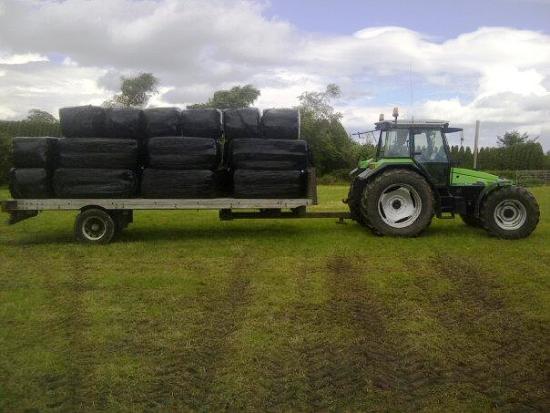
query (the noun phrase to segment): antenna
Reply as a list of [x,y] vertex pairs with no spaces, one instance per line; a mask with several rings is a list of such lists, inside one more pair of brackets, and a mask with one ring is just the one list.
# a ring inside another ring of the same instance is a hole
[[410,97],[410,107],[411,117],[414,121],[414,89],[412,71],[412,62],[410,62],[409,65],[409,77]]

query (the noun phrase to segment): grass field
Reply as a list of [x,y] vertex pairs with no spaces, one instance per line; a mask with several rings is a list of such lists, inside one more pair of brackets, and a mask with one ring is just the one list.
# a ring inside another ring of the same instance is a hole
[[[72,227],[75,214],[48,212],[12,227],[0,223],[0,411],[141,411],[224,410],[317,411],[336,410],[395,411],[550,411],[550,187],[533,189],[541,205],[542,220],[536,232],[526,240],[502,242],[456,221],[435,221],[426,234],[418,239],[377,238],[355,224],[337,225],[334,220],[275,220],[219,222],[215,212],[136,212],[135,223],[124,232],[119,241],[107,246],[85,246],[72,243]],[[345,186],[320,187],[320,210],[344,209]]]

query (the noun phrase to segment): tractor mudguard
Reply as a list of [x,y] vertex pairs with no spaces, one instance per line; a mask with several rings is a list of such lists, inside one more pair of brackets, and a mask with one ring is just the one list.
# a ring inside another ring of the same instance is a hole
[[481,191],[476,202],[475,211],[475,217],[479,219],[479,216],[481,205],[483,201],[489,194],[502,187],[511,186],[512,184],[511,182],[505,181],[500,181],[488,185]]

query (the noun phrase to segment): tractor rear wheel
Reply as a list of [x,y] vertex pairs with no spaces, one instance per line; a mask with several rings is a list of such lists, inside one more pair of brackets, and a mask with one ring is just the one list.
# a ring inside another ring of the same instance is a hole
[[483,202],[480,211],[480,216],[483,226],[491,235],[505,239],[518,239],[527,237],[532,233],[538,224],[540,217],[540,211],[539,206],[535,198],[529,191],[524,188],[515,186],[508,186],[496,190],[489,194]]
[[352,219],[358,223],[363,226],[368,226],[361,212],[361,196],[363,191],[356,186],[361,183],[353,182],[349,189],[347,201],[348,206],[350,211],[350,215]]
[[409,237],[419,236],[430,224],[433,216],[434,203],[432,189],[422,176],[412,171],[404,169],[396,169],[383,173],[372,180],[365,186],[361,202],[361,212],[365,220],[374,232],[380,235],[387,235]]
[[460,214],[461,218],[464,223],[469,226],[477,228],[481,228],[482,226],[481,220],[479,218],[472,215]]

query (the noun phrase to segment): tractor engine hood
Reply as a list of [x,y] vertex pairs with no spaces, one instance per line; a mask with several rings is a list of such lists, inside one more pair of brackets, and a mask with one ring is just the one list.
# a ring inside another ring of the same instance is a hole
[[496,175],[495,175],[480,171],[463,168],[451,168],[451,180],[452,184],[457,185],[470,185],[481,184],[486,185],[499,182],[508,182],[508,180],[502,179]]

